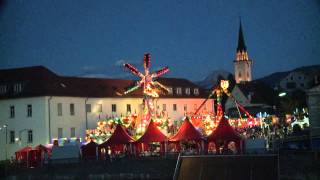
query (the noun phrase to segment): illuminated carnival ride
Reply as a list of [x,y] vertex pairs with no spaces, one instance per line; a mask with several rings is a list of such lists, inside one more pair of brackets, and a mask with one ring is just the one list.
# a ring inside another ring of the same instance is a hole
[[[180,120],[172,120],[167,113],[158,113],[154,106],[154,101],[159,97],[159,93],[168,92],[168,88],[155,80],[169,71],[169,67],[165,67],[160,70],[151,73],[149,72],[150,66],[150,54],[145,54],[143,60],[144,74],[132,65],[125,62],[124,67],[132,73],[140,78],[136,83],[121,95],[126,95],[142,87],[143,97],[143,113],[139,118],[136,112],[125,116],[117,117],[108,117],[105,119],[100,119],[97,123],[97,129],[90,129],[86,130],[86,141],[92,140],[100,144],[108,139],[112,134],[117,124],[120,124],[127,128],[127,132],[136,139],[141,136],[152,119],[162,132],[168,136],[172,135],[180,128],[176,124],[182,124],[180,123],[175,123]],[[188,117],[195,128],[200,131],[204,135],[208,135],[212,133],[218,125],[222,116],[225,116],[223,111],[221,102],[224,94],[233,99],[240,117],[235,119],[228,118],[230,124],[234,127],[244,128],[254,126],[261,126],[262,119],[254,117],[240,104],[228,90],[229,85],[229,81],[225,80],[221,80],[220,84],[212,88],[212,89],[209,95],[197,109],[193,112],[185,112],[185,118]],[[208,111],[203,107],[209,99],[213,98],[214,95],[216,98],[216,111]],[[241,116],[241,112],[245,114],[246,118]]]

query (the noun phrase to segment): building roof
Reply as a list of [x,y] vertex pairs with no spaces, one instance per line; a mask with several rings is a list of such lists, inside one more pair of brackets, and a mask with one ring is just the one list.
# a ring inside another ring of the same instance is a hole
[[273,89],[261,82],[257,81],[252,81],[250,82],[243,83],[237,84],[237,85],[244,95],[249,99],[251,99],[250,103],[255,104],[261,104],[274,105],[275,103],[275,98],[277,97]]
[[[98,98],[109,97],[143,97],[142,89],[140,88],[128,94],[124,95],[123,94],[127,88],[135,84],[134,80],[117,79],[76,77],[60,76],[51,71],[45,67],[41,66],[30,67],[13,69],[8,69],[0,70],[0,99],[25,97],[48,96],[60,96],[83,97],[94,97]],[[190,81],[182,78],[159,78],[158,81],[164,85],[169,87],[173,87],[173,94],[169,94],[164,92],[160,92],[160,97],[167,98],[202,98],[206,97],[205,91]],[[191,92],[190,95],[186,94],[184,89],[182,89],[182,94],[177,96],[175,89],[176,87],[187,88],[191,88]],[[15,85],[21,84],[21,92],[15,92]],[[193,95],[193,88],[199,88],[199,95]],[[1,88],[6,85],[6,92],[1,94]]]

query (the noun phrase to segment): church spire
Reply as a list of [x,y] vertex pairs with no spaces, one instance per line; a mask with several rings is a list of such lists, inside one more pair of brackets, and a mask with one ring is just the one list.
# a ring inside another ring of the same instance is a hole
[[252,73],[251,75],[252,69],[252,61],[253,60],[249,59],[247,49],[245,44],[243,32],[242,27],[241,18],[240,20],[240,24],[238,38],[238,44],[236,54],[236,58],[234,62],[235,72],[235,77],[236,83],[244,82],[248,82],[252,80]]
[[240,19],[240,23],[239,32],[238,43],[237,52],[242,51],[246,51],[246,48],[244,38],[242,29],[241,18]]
[[245,43],[244,38],[242,27],[241,18],[240,19],[240,24],[238,38],[238,44],[236,54],[236,60],[239,61],[245,61],[249,60],[249,59]]

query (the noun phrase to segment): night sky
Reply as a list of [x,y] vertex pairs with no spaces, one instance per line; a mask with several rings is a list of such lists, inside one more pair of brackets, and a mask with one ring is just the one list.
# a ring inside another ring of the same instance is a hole
[[141,71],[143,54],[147,52],[151,52],[151,68],[156,70],[164,66],[169,66],[171,70],[166,77],[182,77],[194,80],[201,80],[212,71],[223,69],[233,73],[233,63],[237,44],[239,25],[239,16],[241,16],[245,39],[249,55],[254,60],[253,71],[254,79],[279,71],[284,71],[305,65],[320,64],[320,2],[316,0],[227,0],[128,0],[124,1],[118,0],[99,1],[89,0],[8,0],[1,2],[0,17],[0,69],[38,65],[44,65],[58,74],[72,76],[97,76],[125,78],[129,76],[120,65],[124,62],[134,63]]

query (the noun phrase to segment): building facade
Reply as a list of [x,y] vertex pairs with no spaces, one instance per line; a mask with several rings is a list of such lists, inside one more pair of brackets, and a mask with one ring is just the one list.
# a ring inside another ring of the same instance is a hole
[[308,106],[310,123],[311,131],[311,136],[318,139],[319,142],[320,132],[320,85],[317,86],[309,90],[307,94],[308,94],[307,102]]
[[287,76],[280,80],[279,85],[280,89],[284,91],[290,92],[291,91],[300,90],[305,91],[309,89],[315,85],[318,84],[318,77],[316,73],[308,73],[301,71],[291,71]]
[[[16,69],[0,70],[0,159],[5,159],[13,156],[15,151],[28,145],[33,146],[40,144],[49,144],[55,139],[63,138],[74,139],[79,138],[83,140],[85,136],[85,130],[96,128],[98,120],[108,117],[117,117],[124,116],[131,113],[135,113],[141,116],[143,112],[142,107],[143,98],[141,88],[129,94],[123,95],[124,90],[136,82],[130,80],[87,78],[83,78],[59,76],[46,68],[41,66],[36,67],[22,68]],[[155,105],[157,112],[165,112],[172,119],[177,121],[181,120],[186,112],[194,112],[207,97],[205,91],[186,79],[172,78],[159,78],[158,81],[169,88],[169,93],[161,93],[160,98],[154,100]],[[212,111],[213,106],[212,101],[208,100],[205,106],[208,111]]]

